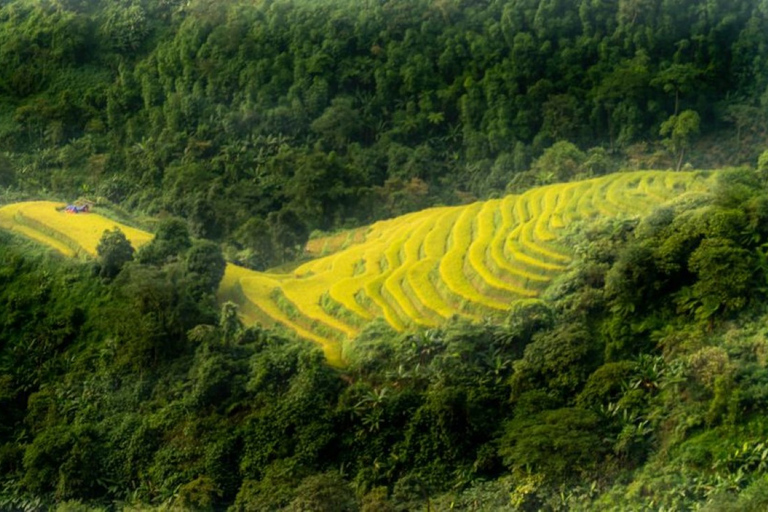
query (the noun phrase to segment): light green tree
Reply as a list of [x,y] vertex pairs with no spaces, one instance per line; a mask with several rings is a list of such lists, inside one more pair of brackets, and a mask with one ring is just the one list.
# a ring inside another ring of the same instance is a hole
[[679,171],[682,166],[684,156],[687,150],[690,146],[694,137],[699,133],[700,127],[700,118],[697,112],[690,110],[686,110],[677,115],[673,115],[666,121],[662,123],[660,130],[660,135],[667,137],[661,141],[675,156],[677,161],[675,169]]

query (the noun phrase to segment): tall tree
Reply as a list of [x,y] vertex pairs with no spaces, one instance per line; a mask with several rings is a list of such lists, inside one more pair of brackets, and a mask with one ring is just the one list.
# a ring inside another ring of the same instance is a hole
[[117,227],[111,230],[105,230],[101,237],[97,246],[97,251],[100,266],[99,273],[102,277],[109,279],[114,278],[122,269],[125,264],[133,259],[135,251],[130,242],[122,231]]
[[700,127],[700,118],[697,112],[691,110],[687,110],[677,115],[673,115],[661,125],[660,134],[666,138],[661,142],[676,156],[676,170],[680,170],[686,150],[690,147],[693,139],[699,133]]

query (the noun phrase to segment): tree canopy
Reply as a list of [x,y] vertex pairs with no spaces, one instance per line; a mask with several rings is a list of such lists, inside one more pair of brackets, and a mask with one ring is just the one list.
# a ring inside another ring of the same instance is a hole
[[[4,65],[0,75],[0,142],[5,153],[0,161],[0,185],[30,195],[42,188],[64,196],[86,191],[151,215],[168,214],[186,219],[192,235],[224,242],[242,263],[269,267],[292,257],[309,232],[362,224],[436,204],[448,204],[496,194],[511,183],[514,190],[535,159],[567,142],[585,153],[594,148],[603,151],[600,163],[579,171],[598,174],[620,166],[680,168],[686,161],[705,168],[754,162],[768,127],[765,105],[768,54],[762,36],[768,29],[763,2],[712,0],[706,2],[513,0],[486,2],[405,0],[360,3],[352,0],[243,2],[144,0],[126,3],[12,0],[0,6],[0,51]],[[247,224],[257,219],[270,223],[272,249],[255,251]],[[532,181],[573,176],[558,160],[544,159],[552,167],[531,177]],[[711,144],[716,138],[734,143]]]

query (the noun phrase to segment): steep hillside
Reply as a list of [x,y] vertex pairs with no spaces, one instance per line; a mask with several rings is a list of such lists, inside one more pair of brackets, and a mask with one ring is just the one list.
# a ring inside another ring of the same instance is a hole
[[[475,320],[501,317],[509,311],[515,301],[537,297],[554,276],[565,269],[570,260],[570,250],[559,241],[564,229],[578,221],[598,216],[638,215],[673,197],[708,187],[707,174],[646,171],[615,174],[583,181],[539,187],[518,195],[461,206],[432,208],[374,224],[348,248],[304,264],[287,274],[257,272],[229,264],[219,290],[220,299],[238,303],[247,322],[282,326],[302,337],[321,344],[331,364],[343,363],[343,342],[356,337],[364,323],[381,316],[398,332],[414,326],[433,327],[455,315]],[[58,210],[56,202],[17,203],[0,209],[0,224],[47,244],[65,254],[83,253],[93,256],[101,233],[119,224],[96,214],[73,215]],[[151,235],[127,226],[119,225],[137,248],[151,239]]]
[[[63,257],[0,229],[0,510],[168,509],[221,511],[328,510],[685,510],[762,511],[768,506],[768,477],[765,460],[768,400],[767,281],[768,195],[762,172],[734,168],[713,173],[629,173],[531,190],[524,195],[455,208],[433,209],[369,226],[339,244],[323,243],[329,253],[286,274],[260,273],[229,265],[219,299],[237,298],[244,317],[284,328],[242,325],[230,303],[216,306],[215,292],[225,273],[225,261],[214,243],[190,239],[183,220],[169,218],[158,224],[156,236],[114,274],[104,274],[105,262]],[[0,219],[67,254],[88,253],[82,246],[110,221],[94,214],[68,215],[43,202],[4,207]],[[414,301],[405,283],[423,274],[433,295],[457,313],[441,323],[437,306]],[[324,310],[322,300],[346,272],[357,305]],[[509,267],[539,276],[512,287],[515,272],[494,264],[494,249]],[[373,297],[393,310],[404,332],[396,332]],[[330,338],[331,323],[358,335],[346,346],[343,331]],[[397,289],[410,301],[412,317],[396,299]],[[327,314],[327,325],[311,324],[309,314]],[[537,301],[529,299],[547,279],[554,279]],[[522,254],[539,263],[519,266]],[[318,343],[286,336],[291,330]],[[410,271],[421,262],[431,270]]]

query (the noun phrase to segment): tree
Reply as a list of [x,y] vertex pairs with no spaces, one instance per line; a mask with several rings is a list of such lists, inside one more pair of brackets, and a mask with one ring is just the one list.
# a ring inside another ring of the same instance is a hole
[[105,12],[107,19],[103,26],[101,27],[105,40],[109,42],[113,48],[119,52],[129,53],[138,49],[149,32],[146,13],[139,3],[128,2],[128,5],[116,5]]
[[237,304],[227,300],[222,306],[220,314],[219,326],[224,343],[228,345],[232,343],[236,336],[242,331],[244,326],[239,316]]
[[5,156],[0,154],[0,187],[6,187],[14,184],[16,180],[16,175],[14,167],[10,159]]
[[542,106],[543,116],[542,132],[550,136],[555,140],[565,140],[572,139],[578,132],[580,118],[579,105],[578,100],[573,96],[569,94],[560,94],[551,96]]
[[242,248],[237,257],[240,263],[250,268],[257,270],[264,270],[275,263],[276,257],[276,250],[271,231],[270,226],[266,221],[258,217],[254,217],[245,222],[234,235],[235,240]]
[[97,252],[99,259],[100,266],[99,275],[105,278],[110,279],[114,278],[122,269],[125,264],[133,259],[135,251],[130,242],[119,228],[116,227],[112,230],[105,230],[101,237],[97,246]]
[[592,91],[594,98],[595,108],[593,114],[598,122],[605,121],[611,149],[617,144],[622,145],[626,144],[636,137],[642,126],[642,116],[640,110],[640,106],[645,98],[650,75],[649,67],[650,58],[645,50],[639,49],[632,59],[626,59],[615,65],[612,71],[603,73],[601,82]]
[[741,149],[743,134],[751,135],[764,133],[766,126],[766,115],[760,107],[745,103],[732,103],[726,107],[723,115],[723,119],[735,125],[737,131],[736,135],[737,149]]
[[596,469],[600,460],[607,451],[601,431],[604,428],[598,415],[591,411],[577,408],[563,408],[517,418],[508,424],[500,445],[499,452],[508,467],[518,470],[526,470],[541,473],[550,478],[565,478],[578,476],[581,471],[590,471]]
[[762,152],[758,159],[757,164],[757,170],[761,177],[768,177],[768,149],[767,151]]
[[535,172],[540,182],[544,184],[560,181],[567,181],[572,179],[582,170],[582,166],[586,160],[586,155],[573,144],[566,141],[560,141],[545,150],[543,154],[532,164],[531,170]]
[[307,224],[294,209],[285,208],[277,212],[273,212],[269,214],[267,220],[270,225],[275,248],[280,254],[280,262],[288,261],[300,253],[308,238],[308,231]]
[[512,389],[512,398],[516,399],[526,391],[539,388],[548,390],[553,397],[566,397],[575,393],[583,384],[594,369],[600,365],[601,359],[595,336],[585,327],[576,322],[553,330],[541,332],[533,336],[533,340],[524,348],[524,356],[513,363],[514,371],[509,382]]
[[699,133],[700,125],[700,118],[697,112],[690,110],[686,110],[678,115],[673,115],[661,125],[660,135],[667,137],[661,142],[677,157],[676,170],[680,170],[686,150],[690,147],[693,137]]
[[679,101],[681,93],[685,94],[696,88],[697,81],[704,70],[698,69],[691,63],[687,64],[673,64],[662,70],[658,74],[650,83],[655,86],[661,86],[665,93],[675,93],[674,106],[674,115],[677,115],[679,111]]
[[162,265],[177,258],[191,246],[191,241],[186,222],[184,220],[176,218],[170,218],[161,222],[154,239],[139,251],[138,256],[138,261],[143,264]]
[[360,114],[354,108],[352,98],[339,97],[334,99],[331,104],[323,113],[323,114],[312,122],[311,127],[312,131],[318,134],[332,147],[338,149],[343,149],[350,139],[354,139],[360,130],[361,124]]
[[285,510],[295,512],[313,511],[318,512],[336,512],[353,511],[358,509],[353,491],[337,472],[329,472],[311,476],[304,479],[296,490],[296,497]]
[[215,293],[224,275],[226,266],[226,262],[218,245],[209,241],[196,242],[186,254],[185,265],[185,270],[188,277],[192,279],[192,284],[193,290],[196,294]]
[[718,311],[732,312],[742,308],[747,302],[751,289],[754,284],[754,258],[749,251],[737,246],[729,240],[720,238],[709,238],[702,241],[700,245],[691,255],[688,266],[691,271],[695,273],[698,279],[691,289],[691,298],[697,306],[695,310],[697,316],[701,318],[708,318]]

